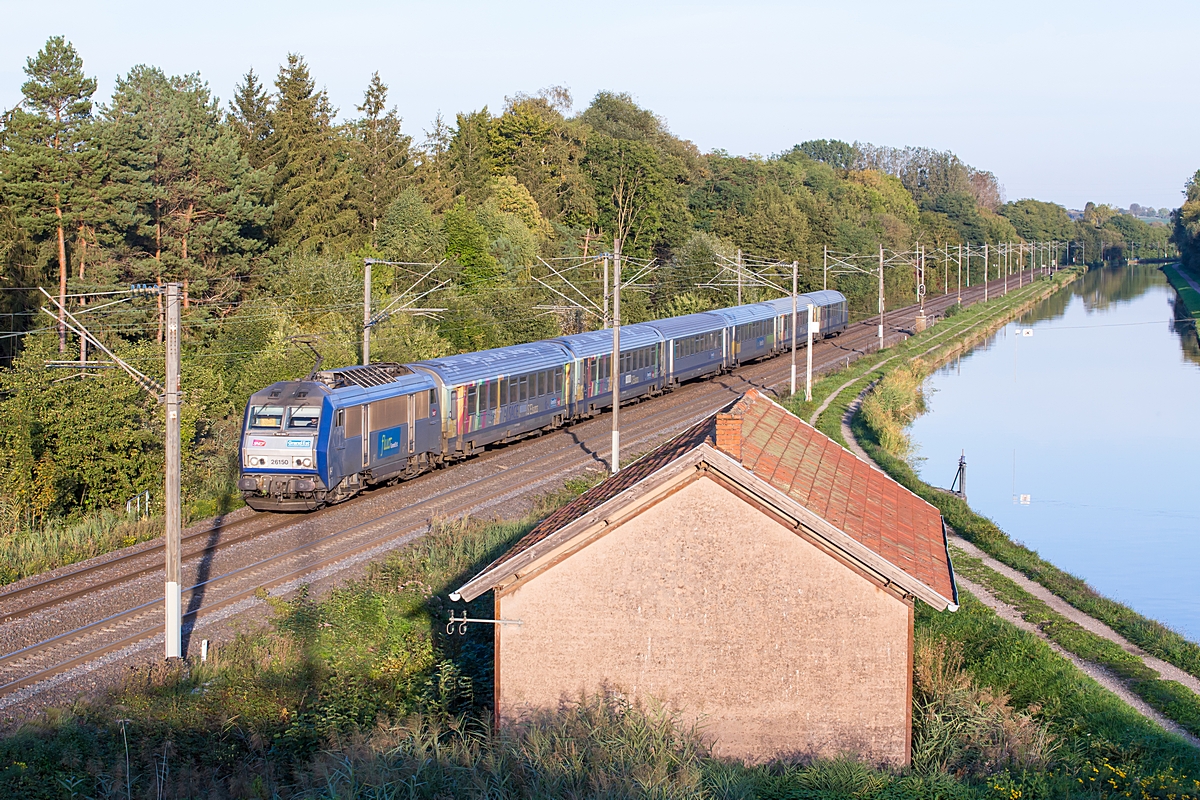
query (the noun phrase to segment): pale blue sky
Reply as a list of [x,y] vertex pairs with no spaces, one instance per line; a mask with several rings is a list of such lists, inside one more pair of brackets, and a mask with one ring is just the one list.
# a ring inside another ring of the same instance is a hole
[[1200,105],[1195,102],[1194,76],[1200,5],[1196,0],[1057,2],[703,2],[317,3],[211,2],[199,4],[0,0],[0,106],[17,103],[24,61],[55,33],[73,40],[106,99],[116,76],[138,63],[154,64],[171,73],[199,71],[224,100],[248,67],[271,78],[289,51],[301,52],[343,116],[352,114],[372,71],[379,69],[409,133],[420,139],[439,109],[452,121],[454,112],[503,105],[504,96],[556,84],[569,87],[580,110],[598,90],[624,91],[665,118],[674,132],[706,150],[771,154],[813,137],[951,149],[970,164],[995,172],[1011,199],[1033,196],[1080,208],[1087,201],[1177,207],[1183,182],[1200,167]]

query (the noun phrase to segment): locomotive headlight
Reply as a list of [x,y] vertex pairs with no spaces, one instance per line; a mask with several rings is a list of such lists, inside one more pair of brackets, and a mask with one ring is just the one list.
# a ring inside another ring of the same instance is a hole
[[247,462],[249,466],[257,466],[259,462],[259,458],[252,456],[247,456]]
[[296,466],[303,467],[311,467],[312,463],[312,459],[307,457],[295,459]]

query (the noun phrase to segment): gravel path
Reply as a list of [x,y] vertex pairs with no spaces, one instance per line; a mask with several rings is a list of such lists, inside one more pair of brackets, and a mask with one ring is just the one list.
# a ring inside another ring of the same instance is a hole
[[[1146,653],[1126,640],[1102,622],[1080,611],[1029,578],[998,561],[956,534],[950,533],[950,544],[964,553],[981,560],[989,568],[1007,577],[1048,605],[1055,611],[1093,633],[1117,644],[1140,659],[1163,678],[1180,682],[1196,693],[1200,693],[1200,680],[1176,667]],[[1026,621],[1018,609],[994,596],[984,587],[956,574],[956,583],[1012,624],[1036,636],[1094,680],[1141,714],[1169,732],[1179,735],[1195,747],[1200,748],[1200,740],[1131,692],[1117,676],[1100,666],[1082,659],[1055,643],[1036,626]],[[841,421],[841,431],[852,452],[873,466],[877,467],[858,443],[849,425],[868,391],[874,386],[873,382],[858,395],[848,408]]]

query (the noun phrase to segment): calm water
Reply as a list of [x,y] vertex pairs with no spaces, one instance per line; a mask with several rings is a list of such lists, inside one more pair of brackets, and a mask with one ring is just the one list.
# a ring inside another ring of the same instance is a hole
[[920,475],[931,484],[949,487],[962,449],[968,460],[967,490],[971,506],[1053,563],[1087,580],[1097,590],[1173,627],[1194,640],[1200,640],[1200,412],[1200,349],[1192,332],[1173,326],[1173,292],[1159,270],[1149,266],[1093,271],[966,356],[936,372],[926,384],[929,411],[911,426]]

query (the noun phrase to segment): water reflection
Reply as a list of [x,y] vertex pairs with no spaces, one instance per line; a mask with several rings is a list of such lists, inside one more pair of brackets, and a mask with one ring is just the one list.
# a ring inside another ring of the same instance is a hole
[[1194,398],[1200,397],[1200,346],[1189,324],[1176,324],[1173,292],[1158,269],[1147,266],[1097,270],[1045,301],[971,353],[939,370],[927,383],[929,412],[914,423],[911,433],[920,458],[917,469],[928,482],[946,487],[952,478],[960,451],[966,449],[971,505],[1051,561],[1091,582],[1098,590],[1200,640],[1200,599],[1194,572],[1200,552],[1200,509],[1195,502],[1195,452],[1200,452],[1200,428],[1196,425]]

